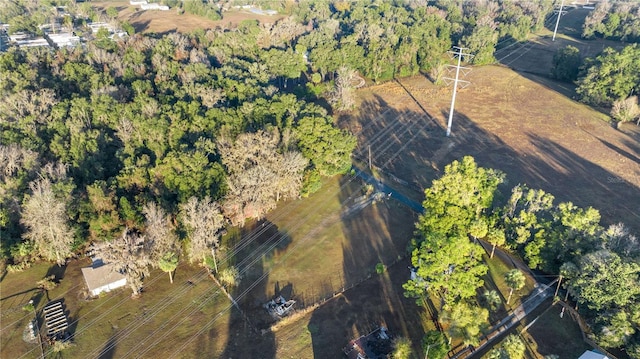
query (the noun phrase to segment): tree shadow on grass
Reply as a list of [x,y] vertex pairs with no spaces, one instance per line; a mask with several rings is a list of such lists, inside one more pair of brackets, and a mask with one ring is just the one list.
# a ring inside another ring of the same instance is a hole
[[113,333],[100,351],[98,355],[98,359],[111,359],[115,358],[115,355],[117,347],[118,335],[117,331],[114,330],[114,333]]
[[[624,181],[611,181],[619,177],[595,163],[578,155],[570,148],[550,138],[543,138],[535,133],[525,133],[527,142],[515,149],[493,134],[483,129],[464,113],[455,112],[453,134],[449,139],[444,136],[444,130],[433,121],[428,130],[421,130],[416,123],[423,114],[392,109],[380,98],[362,105],[365,111],[351,118],[345,116],[340,119],[341,124],[359,135],[359,146],[353,158],[366,164],[370,145],[373,153],[373,164],[377,172],[386,172],[402,181],[389,180],[390,176],[381,176],[392,187],[409,191],[430,186],[431,181],[442,173],[445,165],[466,155],[474,156],[479,166],[497,169],[506,173],[508,182],[500,186],[502,194],[495,199],[498,206],[508,199],[512,187],[520,183],[547,191],[556,197],[555,203],[570,201],[581,207],[592,206],[601,212],[604,225],[621,221],[637,230],[640,226],[640,192],[637,185]],[[412,314],[419,310],[411,299],[412,308],[398,304],[404,302],[401,285],[409,278],[406,263],[401,270],[391,267],[388,272],[390,277],[374,274],[373,278],[338,296],[315,310],[307,329],[311,334],[315,358],[342,356],[335,343],[343,347],[352,339],[384,323],[394,332],[401,335],[409,334],[417,345],[424,330],[418,325],[404,327],[418,315]],[[388,247],[392,243],[398,247],[399,240],[390,230],[398,230],[397,216],[407,216],[397,209],[383,210],[388,201],[363,209],[364,216],[343,220],[344,231],[347,241],[344,246],[343,269],[346,283],[358,283],[359,274],[373,270],[372,265],[398,253],[398,248]],[[389,242],[371,240],[377,235],[388,232]],[[342,194],[343,200],[352,196],[350,191]],[[413,229],[413,220],[406,225]]]
[[[286,232],[282,231],[272,222],[265,220],[249,224],[242,230],[238,236],[231,236],[227,247],[239,249],[226,265],[235,267],[243,275],[239,285],[229,290],[230,295],[237,301],[239,308],[231,306],[228,333],[229,337],[221,357],[226,358],[263,358],[267,359],[276,357],[276,348],[275,335],[271,332],[270,327],[276,320],[267,313],[263,305],[275,295],[267,287],[271,267],[274,263],[274,257],[286,251],[291,243],[291,238]],[[293,293],[292,284],[288,290]]]
[[[498,169],[506,173],[508,182],[501,186],[503,197],[507,198],[512,187],[519,183],[527,184],[531,188],[539,188],[554,195],[557,203],[570,201],[581,207],[591,206],[599,210],[605,223],[616,223],[621,221],[637,230],[640,226],[640,192],[637,185],[621,180],[619,176],[586,159],[579,156],[570,149],[555,141],[530,132],[526,134],[529,143],[534,150],[528,152],[510,147],[496,136],[478,127],[470,118],[463,114],[456,113],[456,149],[450,153],[445,162],[450,162],[465,155],[473,155],[480,166]],[[570,135],[569,129],[566,135]]]

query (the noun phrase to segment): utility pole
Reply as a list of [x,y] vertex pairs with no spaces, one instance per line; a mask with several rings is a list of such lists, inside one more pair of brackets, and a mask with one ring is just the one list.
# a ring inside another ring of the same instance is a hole
[[557,11],[558,16],[557,19],[554,30],[552,41],[555,41],[555,39],[557,31],[559,24],[560,18],[566,11],[563,12],[563,10],[564,0],[562,0],[561,3],[559,11]]
[[372,168],[372,164],[371,151],[371,147],[369,144],[368,149],[368,161],[370,171]]
[[470,84],[470,82],[463,80],[459,79],[461,69],[465,76],[471,69],[467,67],[462,67],[461,64],[462,61],[465,56],[469,58],[469,59],[474,56],[463,52],[468,48],[457,47],[459,46],[454,46],[455,51],[448,51],[454,58],[457,57],[457,65],[447,65],[450,72],[455,68],[455,78],[444,77],[444,81],[453,81],[453,91],[450,110],[448,119],[448,123],[447,127],[446,136],[449,137],[451,133],[452,122],[454,110],[456,96],[457,92],[458,84],[462,84],[464,88]]

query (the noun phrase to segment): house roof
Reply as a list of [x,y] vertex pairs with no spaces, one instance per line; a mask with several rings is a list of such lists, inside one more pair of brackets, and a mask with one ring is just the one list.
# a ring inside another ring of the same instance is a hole
[[585,351],[579,358],[580,359],[609,359],[606,355],[591,351],[587,350],[589,351]]
[[82,272],[86,283],[90,291],[92,291],[96,289],[112,283],[117,282],[125,278],[125,276],[114,270],[113,266],[110,264],[103,264],[95,266],[88,267],[82,268]]

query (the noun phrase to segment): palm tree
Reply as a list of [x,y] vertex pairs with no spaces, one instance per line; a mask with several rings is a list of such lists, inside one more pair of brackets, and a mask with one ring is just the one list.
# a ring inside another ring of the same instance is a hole
[[490,310],[494,311],[502,302],[500,296],[496,290],[488,290],[483,293],[483,297],[488,306],[489,306]]
[[170,279],[170,283],[173,283],[173,274],[178,264],[178,256],[173,252],[167,252],[158,262],[158,267],[163,271],[169,274]]
[[513,269],[505,274],[505,280],[507,285],[510,289],[509,295],[507,300],[507,304],[509,304],[512,295],[514,290],[518,290],[524,287],[526,279],[524,275],[521,271],[517,269]]

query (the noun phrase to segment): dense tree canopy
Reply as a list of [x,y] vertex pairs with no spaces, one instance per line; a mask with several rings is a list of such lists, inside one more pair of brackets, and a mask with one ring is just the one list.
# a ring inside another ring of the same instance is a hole
[[450,303],[475,296],[477,288],[483,285],[482,276],[487,273],[487,267],[482,261],[483,248],[478,245],[469,241],[467,237],[446,237],[438,233],[428,233],[420,244],[420,247],[414,250],[412,256],[412,264],[416,269],[416,278],[408,281],[404,286],[406,295],[417,297],[428,291],[442,297],[445,303]]
[[619,52],[609,48],[605,49],[603,53],[586,65],[587,67],[585,75],[578,80],[578,88],[576,90],[582,101],[590,104],[599,105],[611,105],[615,100],[624,99],[630,96],[634,93],[640,92],[640,45],[635,44],[627,46]]
[[617,39],[627,42],[636,42],[640,41],[640,4],[633,2],[618,2],[602,1],[597,3],[596,7],[587,17],[583,25],[582,34],[583,38],[590,38],[597,37]]
[[417,228],[426,233],[436,232],[446,234],[459,234],[466,235],[470,233],[472,223],[482,217],[491,206],[498,186],[504,179],[504,174],[498,171],[478,167],[473,157],[467,156],[460,161],[455,161],[445,167],[444,175],[433,182],[431,187],[425,191],[425,200],[423,204],[426,214],[420,217]]

